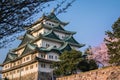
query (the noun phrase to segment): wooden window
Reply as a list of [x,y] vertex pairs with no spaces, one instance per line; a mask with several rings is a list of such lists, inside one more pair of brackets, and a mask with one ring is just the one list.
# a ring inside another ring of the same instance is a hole
[[14,63],[14,67],[16,65],[15,61]]
[[5,77],[5,74],[3,74],[3,77]]
[[9,73],[12,74],[12,72]]
[[24,71],[24,68],[21,68],[21,71]]
[[55,48],[57,48],[56,44],[54,47]]
[[44,63],[41,63],[41,67],[44,68],[46,67]]
[[62,36],[62,40],[63,39],[66,37]]
[[17,70],[17,73],[19,73],[19,70]]
[[9,68],[9,63],[8,66]]
[[51,25],[54,26],[54,24]]
[[27,58],[26,56],[26,60],[29,60],[30,59],[29,55]]
[[33,65],[32,66],[31,64],[30,69],[33,69]]
[[41,58],[45,58],[45,55],[43,54],[41,54]]
[[57,56],[55,56],[55,59],[57,59]]
[[28,67],[26,67],[25,70],[28,70]]
[[36,63],[36,68],[38,66]]
[[25,62],[25,57],[24,60]]
[[51,23],[47,23],[50,25],[51,25]]
[[16,63],[19,64],[19,61]]
[[51,55],[49,55],[49,59],[53,59],[53,56]]
[[7,68],[7,65],[4,67]]
[[13,71],[14,75],[16,72],[17,71]]
[[47,44],[46,43],[46,47],[49,47],[51,45]]

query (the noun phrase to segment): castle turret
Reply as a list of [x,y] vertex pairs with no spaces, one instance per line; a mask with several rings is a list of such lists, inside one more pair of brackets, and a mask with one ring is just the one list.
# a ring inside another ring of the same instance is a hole
[[63,22],[57,18],[53,11],[48,15],[43,15],[41,18],[28,28],[27,29],[26,33],[22,36],[18,38],[22,41],[21,42],[18,47],[8,52],[8,53],[2,65],[3,69],[2,70],[2,78],[7,78],[10,80],[39,80],[50,80],[52,77],[52,71],[54,70],[52,66],[52,62],[60,61],[59,60],[59,56],[66,50],[70,50],[74,49],[78,50],[81,47],[85,45],[81,44],[74,39],[74,34],[76,34],[76,32],[65,30],[64,27],[65,26],[69,23],[65,22]]

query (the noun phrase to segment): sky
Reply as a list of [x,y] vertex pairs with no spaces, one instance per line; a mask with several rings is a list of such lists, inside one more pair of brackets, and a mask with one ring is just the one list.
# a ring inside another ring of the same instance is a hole
[[[59,14],[58,17],[61,21],[67,22],[71,22],[66,26],[65,25],[65,29],[70,31],[74,31],[78,32],[74,35],[75,39],[80,43],[85,44],[87,45],[80,50],[84,51],[85,48],[90,45],[93,47],[95,46],[99,46],[103,41],[105,36],[105,31],[110,30],[112,30],[111,27],[114,22],[120,17],[120,0],[76,0],[73,4],[67,11],[67,13]],[[11,44],[10,42],[10,46],[6,49],[0,49],[0,64],[4,60],[6,55],[8,51],[14,47],[16,47],[18,46],[20,42],[19,41],[15,41]]]

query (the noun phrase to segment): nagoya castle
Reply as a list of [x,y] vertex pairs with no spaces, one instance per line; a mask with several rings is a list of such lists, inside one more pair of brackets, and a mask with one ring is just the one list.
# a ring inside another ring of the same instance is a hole
[[63,22],[57,18],[53,10],[49,15],[47,15],[43,14],[42,17],[26,30],[26,33],[22,36],[21,36],[18,38],[22,41],[21,42],[18,47],[9,51],[2,65],[2,78],[6,80],[53,80],[53,70],[52,63],[55,62],[60,61],[59,58],[60,55],[66,50],[70,51],[70,50],[74,49],[78,50],[79,48],[83,46],[83,45],[78,43],[74,38],[73,35],[77,33],[76,32],[65,30],[64,27],[68,24],[67,22]]

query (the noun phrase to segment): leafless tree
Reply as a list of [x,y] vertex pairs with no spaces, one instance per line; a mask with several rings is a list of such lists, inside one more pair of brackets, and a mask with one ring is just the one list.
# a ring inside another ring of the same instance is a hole
[[[24,28],[29,26],[33,23],[32,19],[30,19],[28,18],[35,14],[39,13],[46,9],[49,9],[52,5],[55,10],[56,14],[58,14],[66,12],[66,11],[72,4],[75,0],[0,0],[0,48],[4,47],[4,43],[10,42],[15,40],[14,39],[13,37],[11,40],[6,39],[4,40],[2,39],[11,35],[19,32],[24,31]],[[25,20],[28,19],[28,20],[25,24]],[[54,2],[54,7],[53,4],[50,3]]]

